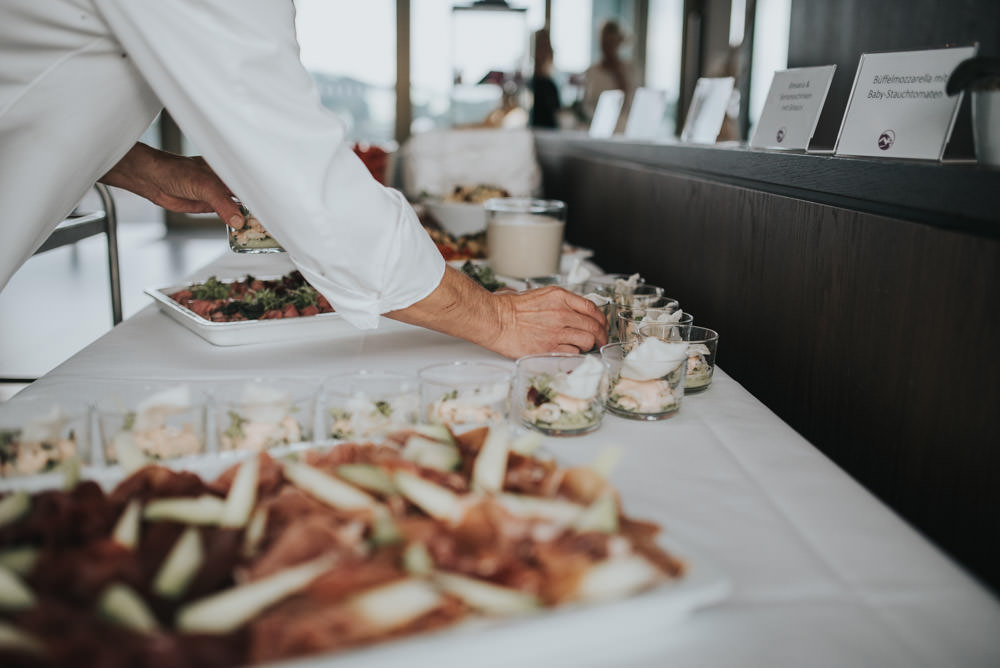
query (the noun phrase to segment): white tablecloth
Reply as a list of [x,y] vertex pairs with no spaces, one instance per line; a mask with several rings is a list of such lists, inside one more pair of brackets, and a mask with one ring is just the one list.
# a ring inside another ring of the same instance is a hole
[[[732,593],[724,602],[697,612],[682,622],[636,638],[609,617],[604,651],[566,649],[562,665],[671,666],[1000,666],[1000,604],[991,594],[718,368],[712,388],[702,394],[686,398],[679,414],[664,422],[639,423],[607,415],[600,430],[584,437],[547,441],[547,446],[565,462],[589,462],[609,443],[624,446],[624,457],[612,476],[629,514],[660,522],[674,539],[713,562],[732,582]],[[497,355],[444,335],[391,323],[392,328],[331,340],[312,340],[233,347],[214,347],[150,306],[125,322],[25,390],[24,396],[83,392],[127,379],[207,380],[259,376],[308,376],[315,379],[360,368],[414,372],[427,364],[460,359],[501,360]],[[194,276],[280,273],[284,258],[252,258],[227,254]],[[721,332],[720,355],[724,366],[726,333]],[[554,665],[547,656],[538,665]]]

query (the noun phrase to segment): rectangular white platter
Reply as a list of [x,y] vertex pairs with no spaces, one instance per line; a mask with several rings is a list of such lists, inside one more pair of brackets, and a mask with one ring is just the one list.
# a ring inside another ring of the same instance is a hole
[[[412,668],[466,665],[484,668],[629,665],[630,657],[647,659],[671,628],[698,610],[728,598],[732,583],[709,559],[662,536],[659,544],[688,565],[683,577],[624,599],[544,610],[531,615],[502,619],[472,619],[450,628],[383,642],[367,647],[320,654],[272,664],[276,668]],[[191,471],[210,481],[249,454],[240,452],[221,455],[199,455],[160,463],[173,469]],[[19,489],[32,492],[61,488],[62,473],[51,473],[0,480],[0,493]],[[83,478],[96,481],[108,491],[124,477],[120,467],[83,467]],[[312,448],[329,448],[335,444],[327,443],[301,443],[268,452],[275,457]],[[623,500],[627,512],[627,497]]]
[[[143,291],[152,298],[163,313],[215,346],[234,346],[313,338],[337,338],[358,336],[361,332],[336,313],[323,313],[311,316],[265,320],[249,320],[233,322],[217,322],[209,321],[171,299],[169,295],[180,290],[190,287],[191,283],[156,289],[150,288]],[[242,276],[235,278],[219,278],[225,283],[243,280]],[[378,329],[382,329],[393,321],[383,320]],[[264,280],[273,280],[281,276],[259,276]]]

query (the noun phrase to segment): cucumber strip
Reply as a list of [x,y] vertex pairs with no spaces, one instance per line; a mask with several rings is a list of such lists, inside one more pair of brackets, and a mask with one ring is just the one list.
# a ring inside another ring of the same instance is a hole
[[245,527],[251,516],[256,500],[259,475],[259,459],[256,455],[252,455],[241,464],[233,480],[222,510],[219,521],[220,526],[230,528],[241,528]]
[[389,510],[384,506],[380,506],[374,507],[372,533],[372,539],[376,546],[396,543],[403,539]]
[[456,446],[427,439],[421,436],[414,435],[409,437],[401,453],[403,458],[423,466],[447,472],[455,470],[461,464],[461,454]]
[[490,430],[473,466],[472,479],[472,489],[490,492],[499,492],[502,488],[506,472],[510,441],[509,436],[509,428],[505,425],[494,425]]
[[81,477],[81,463],[79,457],[73,456],[63,461],[61,465],[61,469],[63,474],[63,482],[62,487],[63,491],[71,491],[79,484]]
[[618,507],[613,494],[605,493],[598,497],[576,520],[572,526],[579,532],[588,531],[596,531],[608,533],[617,533],[619,527],[618,516]]
[[450,430],[446,426],[438,424],[418,424],[411,429],[421,435],[438,442],[450,445],[455,445],[455,440]]
[[23,610],[32,607],[36,600],[34,594],[15,572],[6,567],[0,567],[0,610],[11,611]]
[[101,615],[110,621],[118,625],[140,633],[152,633],[158,629],[159,625],[154,616],[144,601],[133,589],[121,583],[115,583],[105,589],[98,603],[98,609]]
[[267,509],[262,507],[257,509],[253,514],[244,533],[244,541],[242,551],[244,557],[249,558],[255,557],[265,534],[267,523]]
[[39,548],[28,546],[19,546],[0,551],[0,566],[8,569],[19,577],[23,577],[31,573],[41,551]]
[[191,633],[227,633],[240,627],[265,609],[304,588],[335,564],[336,557],[325,556],[278,572],[256,581],[234,587],[209,596],[184,606],[177,612],[176,625],[179,631]]
[[449,489],[423,479],[409,472],[399,471],[394,476],[395,484],[406,498],[419,507],[430,516],[440,520],[456,522],[460,519],[464,511],[461,497]]
[[112,540],[129,549],[135,550],[139,543],[140,537],[142,514],[142,504],[134,498],[126,507],[115,526],[112,535]]
[[295,462],[284,462],[284,474],[291,482],[311,495],[333,507],[343,509],[369,508],[378,504],[373,497],[351,485],[308,465]]
[[2,499],[0,499],[0,527],[13,523],[20,519],[29,512],[31,505],[31,496],[25,491],[21,490],[10,493]]
[[0,650],[12,651],[38,655],[44,654],[44,649],[42,644],[37,638],[18,628],[6,622],[0,621]]
[[180,536],[167,556],[153,580],[153,590],[159,595],[165,598],[175,599],[182,596],[193,578],[200,569],[204,561],[204,552],[200,535],[197,528],[189,526]]
[[381,468],[375,465],[365,464],[347,464],[339,466],[336,470],[337,475],[347,481],[365,490],[388,496],[394,495],[398,491],[387,473]]
[[130,475],[149,464],[151,461],[141,449],[136,442],[134,437],[130,431],[121,431],[115,435],[112,442],[118,462],[126,476]]
[[536,596],[516,590],[460,575],[438,571],[434,573],[433,580],[442,590],[459,598],[467,605],[483,613],[500,616],[508,616],[528,613],[538,609],[542,604]]
[[561,498],[547,498],[507,493],[503,493],[493,497],[511,514],[521,517],[544,519],[560,525],[571,525],[576,522],[586,509],[586,507]]
[[146,506],[143,514],[145,519],[154,521],[159,520],[168,520],[187,524],[204,525],[218,524],[224,505],[223,499],[208,495],[197,497],[180,497],[152,500]]
[[404,571],[405,570],[412,575],[425,577],[431,575],[435,566],[432,558],[425,545],[420,542],[413,542],[408,545],[403,554],[402,558]]
[[532,456],[540,447],[543,444],[544,440],[540,433],[536,432],[526,432],[512,441],[510,445],[511,452],[512,451],[525,456]]
[[605,448],[600,452],[590,466],[591,469],[605,478],[609,478],[612,473],[620,462],[623,452],[621,446],[613,445]]
[[374,588],[356,596],[350,602],[351,608],[378,630],[388,630],[408,623],[433,610],[441,604],[441,597],[437,590],[427,581],[414,578],[410,578]]
[[580,580],[575,595],[577,599],[584,601],[597,601],[625,597],[647,587],[657,581],[660,575],[656,567],[643,557],[634,555],[605,560],[592,566]]

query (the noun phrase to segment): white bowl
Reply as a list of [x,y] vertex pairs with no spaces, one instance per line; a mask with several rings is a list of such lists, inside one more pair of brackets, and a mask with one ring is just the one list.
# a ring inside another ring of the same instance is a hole
[[446,232],[456,237],[474,234],[484,231],[486,227],[486,213],[483,203],[472,203],[450,202],[438,200],[426,200],[424,203],[428,211]]

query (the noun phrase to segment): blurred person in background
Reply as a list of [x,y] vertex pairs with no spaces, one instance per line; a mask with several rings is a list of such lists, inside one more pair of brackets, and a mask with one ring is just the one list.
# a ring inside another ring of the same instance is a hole
[[[322,293],[347,322],[364,329],[377,327],[380,315],[453,335],[512,358],[535,352],[588,350],[606,341],[606,319],[588,299],[555,288],[501,295],[491,294],[445,262],[402,194],[379,184],[354,153],[342,121],[323,107],[314,82],[300,62],[292,0],[244,0],[240,2],[93,0],[4,0],[0,5],[0,204],[4,211],[4,243],[0,245],[0,290],[97,180],[130,190],[164,207],[183,212],[215,212],[228,224],[240,228],[244,221],[231,195],[236,194],[268,229],[309,283]],[[136,142],[164,106],[205,159],[170,154]]]
[[617,134],[623,132],[633,98],[638,85],[638,77],[633,65],[621,59],[619,51],[626,40],[625,34],[619,23],[613,19],[603,23],[600,32],[601,59],[589,67],[584,74],[584,89],[582,101],[582,112],[585,121],[589,123],[593,116],[601,93],[610,90],[621,90],[626,94],[616,129]]
[[534,72],[529,84],[533,97],[530,121],[531,127],[552,128],[558,128],[557,113],[561,107],[559,92],[555,82],[552,77],[552,73],[554,54],[551,44],[549,31],[545,29],[534,32]]

